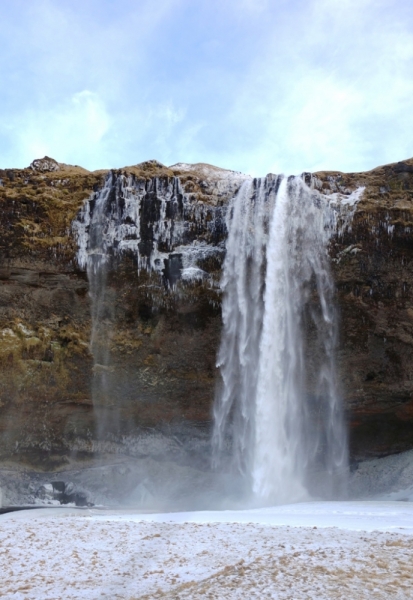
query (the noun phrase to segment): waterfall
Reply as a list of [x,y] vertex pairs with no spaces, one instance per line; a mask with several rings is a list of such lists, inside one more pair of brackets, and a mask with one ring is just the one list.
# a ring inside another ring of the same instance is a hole
[[[89,235],[86,267],[90,293],[92,323],[90,341],[90,350],[94,361],[93,374],[91,388],[96,428],[95,435],[97,439],[101,439],[106,431],[108,420],[108,408],[112,405],[110,390],[110,350],[112,334],[112,325],[114,313],[114,303],[108,298],[107,281],[111,247],[107,245],[106,228],[106,217],[111,200],[113,185],[113,177],[109,176],[101,192],[96,195],[93,213],[89,219]],[[116,419],[117,414],[111,411],[110,420]]]
[[337,319],[334,306],[334,288],[329,266],[328,243],[337,223],[336,209],[330,199],[307,187],[301,177],[270,176],[245,182],[229,208],[227,218],[228,236],[222,281],[223,299],[223,330],[218,359],[222,382],[214,406],[214,464],[219,464],[229,453],[234,469],[243,475],[251,493],[258,503],[277,503],[300,500],[310,496],[311,482],[334,483],[335,475],[347,469],[347,441],[337,383],[334,357],[337,335]]

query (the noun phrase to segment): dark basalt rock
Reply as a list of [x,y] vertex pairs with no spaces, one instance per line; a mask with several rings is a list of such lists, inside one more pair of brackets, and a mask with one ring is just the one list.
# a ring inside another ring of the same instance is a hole
[[394,165],[393,169],[395,173],[413,173],[413,166],[404,162],[400,162],[395,165]]

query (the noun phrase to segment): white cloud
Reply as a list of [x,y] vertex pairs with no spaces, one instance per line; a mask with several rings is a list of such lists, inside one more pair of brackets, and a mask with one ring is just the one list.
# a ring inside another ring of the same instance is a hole
[[24,10],[25,0],[15,0],[20,12],[14,12],[14,21],[6,14],[0,35],[4,41],[0,58],[3,93],[0,102],[0,162],[20,167],[42,153],[53,154],[56,159],[95,168],[132,164],[151,157],[166,163],[205,161],[259,175],[270,170],[289,172],[319,168],[362,170],[413,155],[411,133],[413,129],[413,25],[410,3],[396,0],[232,0],[200,0],[195,9],[190,0],[126,0],[59,3],[53,0],[40,0]]
[[150,113],[152,120],[161,121],[162,125],[160,126],[165,127],[169,130],[178,123],[182,122],[184,118],[185,112],[182,108],[175,108],[172,103],[164,103],[150,109]]
[[19,150],[28,165],[33,159],[48,155],[61,162],[73,162],[80,164],[86,160],[90,165],[90,155],[97,154],[94,167],[98,169],[99,154],[101,150],[100,145],[110,126],[110,119],[103,102],[97,94],[87,90],[84,90],[75,94],[65,102],[55,107],[36,111],[28,111],[17,120],[14,124]]
[[265,50],[252,61],[234,100],[231,118],[234,127],[246,118],[245,139],[251,139],[252,143],[238,154],[241,168],[255,174],[269,170],[289,172],[320,169],[364,170],[386,162],[400,160],[413,154],[411,135],[413,128],[413,113],[410,108],[413,95],[413,34],[405,20],[394,11],[387,13],[389,2],[317,0],[307,5],[306,12],[294,14],[295,26],[280,27],[274,37],[268,37]]
[[248,13],[262,13],[269,8],[269,0],[237,0],[236,4],[234,4],[234,10],[238,10],[245,11]]

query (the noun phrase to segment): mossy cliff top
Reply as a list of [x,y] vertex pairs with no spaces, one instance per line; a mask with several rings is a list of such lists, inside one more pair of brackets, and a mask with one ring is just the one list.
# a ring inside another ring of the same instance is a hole
[[[80,166],[66,165],[49,157],[33,160],[30,166],[24,169],[0,169],[0,258],[3,269],[11,266],[37,268],[41,262],[43,270],[48,264],[53,271],[57,265],[69,272],[77,269],[76,259],[77,244],[71,230],[72,223],[82,205],[92,192],[101,188],[109,170],[88,171]],[[354,225],[365,222],[366,227],[371,219],[385,221],[386,226],[408,228],[413,226],[413,158],[404,161],[379,167],[367,172],[355,173],[342,173],[337,171],[319,172],[309,176],[316,188],[325,193],[349,194],[362,185],[365,189],[354,216]],[[164,178],[179,177],[184,191],[192,203],[205,203],[211,207],[223,205],[236,193],[244,180],[250,176],[201,163],[190,165],[182,162],[168,168],[154,159],[139,164],[115,170],[116,174],[133,175],[136,179],[147,180],[155,177]]]
[[366,172],[352,173],[344,173],[337,171],[326,171],[315,173],[314,176],[319,179],[318,190],[327,193],[338,192],[347,193],[361,186],[366,187],[357,209],[358,213],[367,211],[372,212],[385,209],[389,210],[413,212],[413,158],[404,161],[378,167]]
[[[29,262],[33,265],[38,261],[51,260],[56,264],[64,264],[69,268],[74,268],[74,256],[77,249],[71,231],[71,224],[85,200],[95,191],[102,186],[108,170],[88,171],[80,166],[66,165],[46,156],[42,159],[35,159],[28,168],[20,169],[0,169],[0,209],[2,216],[0,227],[0,256],[4,267],[12,261],[15,265],[19,263],[23,266]],[[193,165],[179,164],[168,168],[154,159],[135,165],[113,171],[118,174],[133,175],[138,179],[147,180],[155,177],[170,178],[179,176],[185,192],[196,202],[201,201],[211,205],[221,204],[228,200],[228,196],[236,192],[245,176],[241,174],[203,164]]]

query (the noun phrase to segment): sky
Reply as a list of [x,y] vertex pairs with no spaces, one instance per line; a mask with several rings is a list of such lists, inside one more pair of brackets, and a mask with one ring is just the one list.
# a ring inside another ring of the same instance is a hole
[[155,158],[164,164],[204,162],[254,175],[322,170],[361,171],[413,157],[413,1],[403,0],[0,0],[0,168],[28,166],[33,159],[48,155],[61,162],[80,165],[88,169],[117,168]]

